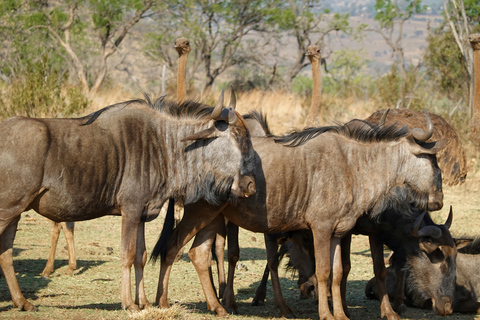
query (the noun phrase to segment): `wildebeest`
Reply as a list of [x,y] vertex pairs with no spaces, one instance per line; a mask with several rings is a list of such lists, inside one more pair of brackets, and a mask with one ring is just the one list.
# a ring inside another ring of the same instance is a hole
[[[407,261],[420,259],[424,262],[422,268],[416,268],[430,275],[428,285],[423,290],[424,297],[429,297],[433,302],[434,310],[443,315],[451,314],[453,301],[455,277],[455,260],[457,253],[449,230],[453,216],[451,211],[444,225],[436,225],[425,211],[421,216],[416,208],[400,208],[396,206],[383,211],[374,221],[366,215],[359,218],[351,233],[369,235],[371,241],[378,242],[372,249],[372,256],[374,260],[375,277],[381,280],[384,275],[383,249],[380,255],[374,255],[375,249],[384,244],[394,251],[391,260],[397,274],[402,277],[402,271]],[[313,255],[313,239],[310,231],[303,230],[284,235],[266,235],[267,248],[267,252],[273,283],[278,280],[278,261],[280,257],[287,253],[290,257],[288,265],[298,271],[299,277],[300,297],[308,297],[315,287],[314,273],[315,269],[315,259]],[[251,305],[262,305],[265,298],[268,275],[268,268],[266,268],[264,275]],[[394,304],[397,310],[402,308],[404,296],[403,289],[403,281],[399,278],[401,286],[397,286],[395,295]],[[344,266],[344,280],[342,284],[342,293],[345,293],[346,278],[350,269],[349,252],[344,252],[342,246],[342,255]],[[384,304],[382,308],[382,315],[390,319],[399,319],[399,317]],[[274,243],[277,237],[287,236],[289,240],[282,244],[279,253]],[[274,291],[274,296],[282,293]],[[382,285],[376,280],[375,285]]]
[[[452,307],[453,312],[462,313],[480,313],[480,278],[477,271],[480,260],[480,241],[476,238],[472,243],[472,239],[454,238],[457,251],[456,260],[456,276],[454,284],[454,298]],[[431,298],[431,283],[439,280],[431,271],[433,265],[441,266],[437,260],[432,261],[421,256],[418,257],[410,257],[407,261],[405,268],[406,275],[404,283],[404,289],[406,296],[406,304],[410,306],[421,308],[430,308],[434,302]],[[395,269],[391,266],[387,268],[386,278],[388,297],[395,298],[395,286],[397,282]],[[378,292],[376,289],[376,279],[374,278],[367,283],[365,290],[366,296],[372,299],[378,299]]]
[[[214,219],[218,223],[224,223],[221,213],[235,224],[252,231],[266,233],[303,229],[311,229],[315,240],[316,273],[319,291],[319,314],[321,319],[332,319],[327,302],[327,280],[330,273],[330,252],[341,268],[339,240],[355,225],[357,218],[366,212],[371,212],[372,218],[382,211],[394,197],[398,196],[397,188],[411,190],[411,202],[420,207],[438,211],[442,206],[441,173],[436,163],[435,154],[444,147],[444,143],[423,144],[431,133],[418,129],[410,130],[393,126],[367,126],[351,130],[346,125],[304,129],[281,137],[251,138],[257,157],[255,178],[258,191],[255,196],[239,200],[225,208],[212,206],[202,202],[185,206],[183,219],[170,238],[164,252],[157,250],[161,242],[157,243],[152,256],[162,255],[159,285],[156,299],[160,307],[167,307],[168,277],[174,257],[180,248]],[[218,227],[212,223],[202,231],[202,237],[197,236],[189,254],[195,266],[207,299],[207,307],[221,315],[227,313],[217,299],[209,277],[209,259],[212,242]],[[333,280],[334,314],[339,318],[344,317],[339,288],[341,277]]]
[[[443,185],[456,185],[465,181],[467,173],[467,162],[464,149],[461,141],[455,129],[441,116],[433,113],[429,113],[434,125],[433,136],[426,142],[445,140],[447,144],[444,149],[437,154],[437,158],[438,164],[442,172]],[[386,125],[397,123],[400,125],[406,125],[410,128],[420,128],[425,129],[423,120],[424,116],[422,112],[405,109],[391,109],[386,121]],[[366,121],[372,123],[378,123],[386,110],[378,110],[368,117]]]
[[[154,103],[146,96],[145,100],[133,100],[106,107],[85,117],[74,119],[43,119],[16,117],[5,120],[0,125],[0,176],[0,220],[1,248],[0,263],[9,287],[14,305],[24,310],[33,310],[34,306],[24,298],[17,283],[13,266],[12,250],[17,224],[23,211],[31,209],[54,221],[76,221],[92,219],[107,215],[122,215],[121,249],[122,271],[122,286],[121,297],[122,307],[131,310],[136,310],[149,304],[143,289],[143,268],[146,262],[144,223],[156,217],[163,203],[171,197],[183,197],[185,204],[201,200],[216,204],[239,197],[247,196],[255,192],[255,182],[253,176],[255,165],[254,153],[246,125],[242,117],[233,108],[223,108],[223,91],[215,108],[207,108],[201,104],[190,102],[179,104],[160,99]],[[130,274],[132,263],[135,267],[136,283],[136,299],[134,304],[131,295]]]

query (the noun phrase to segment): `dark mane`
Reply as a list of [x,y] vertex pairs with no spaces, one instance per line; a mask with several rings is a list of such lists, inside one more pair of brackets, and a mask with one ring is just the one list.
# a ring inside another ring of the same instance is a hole
[[266,135],[269,136],[271,135],[271,131],[270,131],[266,117],[266,115],[261,111],[254,110],[247,114],[242,115],[245,120],[250,119],[252,119],[258,121],[258,122],[265,132]]
[[143,105],[155,110],[180,118],[191,118],[198,119],[208,117],[213,112],[213,107],[208,106],[198,102],[192,101],[186,101],[180,104],[166,99],[166,96],[162,96],[158,98],[153,102],[147,94],[143,93],[145,99],[134,99],[114,104],[103,108],[79,119],[87,120],[83,125],[87,125],[92,123],[104,112],[110,109],[118,107],[120,108],[125,107],[131,104],[138,104]]
[[399,127],[395,125],[386,126],[380,125],[375,125],[362,120],[355,119],[343,125],[319,127],[313,127],[307,128],[302,131],[293,131],[287,135],[274,137],[275,142],[284,144],[289,147],[296,147],[305,144],[310,140],[326,132],[333,132],[359,142],[366,142],[395,141],[407,135],[410,130],[406,127]]

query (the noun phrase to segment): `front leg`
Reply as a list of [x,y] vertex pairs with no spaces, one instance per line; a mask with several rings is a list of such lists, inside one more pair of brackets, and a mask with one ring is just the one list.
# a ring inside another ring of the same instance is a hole
[[140,223],[141,212],[139,212],[137,219],[133,210],[129,211],[122,209],[122,221],[121,244],[122,279],[121,300],[123,310],[136,311],[140,311],[138,305],[134,303],[131,293],[131,268],[136,258],[138,232]]
[[67,275],[72,275],[77,266],[76,263],[76,258],[74,240],[74,222],[61,222],[62,230],[63,230],[67,245],[68,254],[69,262],[69,266],[67,271]]
[[54,265],[56,249],[60,232],[61,230],[61,223],[50,220],[51,230],[51,244],[48,258],[47,263],[44,269],[40,275],[44,278],[49,278],[50,274],[52,273],[54,269]]
[[147,259],[147,255],[145,243],[145,222],[142,221],[139,226],[137,238],[136,253],[135,261],[134,265],[135,269],[136,289],[135,302],[139,307],[141,309],[151,307],[151,304],[148,300],[145,293],[144,282],[144,269]]
[[228,313],[233,314],[238,314],[238,308],[235,301],[234,288],[234,275],[237,263],[239,259],[240,250],[238,236],[239,238],[239,227],[230,221],[226,225],[227,242],[228,262],[228,274],[227,281],[223,295],[221,295],[224,306]]
[[348,319],[344,312],[344,304],[342,300],[341,284],[343,280],[342,256],[341,247],[341,238],[336,237],[332,237],[330,245],[331,250],[332,272],[332,281],[331,288],[333,307],[335,319]]
[[396,314],[391,305],[389,299],[387,291],[386,282],[386,269],[384,261],[383,248],[383,243],[373,235],[369,237],[371,253],[373,261],[374,268],[374,272],[376,280],[378,291],[378,296],[381,302],[381,317],[387,317],[388,320],[400,320],[400,317]]
[[405,303],[404,305],[405,295],[405,291],[404,293],[405,285],[405,272],[403,271],[401,266],[397,266],[398,263],[396,263],[394,268],[395,272],[395,276],[396,282],[395,280],[394,299],[394,306],[393,304],[394,310],[395,310],[400,314],[404,313],[407,309]]
[[328,296],[329,290],[328,281],[331,269],[330,260],[330,247],[332,233],[325,229],[324,225],[316,224],[312,226],[314,242],[315,262],[316,269],[315,270],[317,280],[318,302],[318,311],[320,320],[333,320],[335,319],[331,313],[328,304]]
[[348,233],[341,241],[342,265],[343,269],[341,287],[341,292],[343,307],[346,316],[350,318],[350,315],[347,307],[346,292],[347,281],[349,273],[351,269],[351,263],[350,254],[352,234]]

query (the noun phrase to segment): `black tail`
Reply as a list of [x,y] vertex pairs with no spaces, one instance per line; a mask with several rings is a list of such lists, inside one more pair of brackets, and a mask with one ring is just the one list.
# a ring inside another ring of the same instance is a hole
[[165,260],[167,252],[167,246],[173,232],[174,226],[174,199],[169,199],[167,212],[161,234],[152,252],[150,259],[154,264],[157,260],[160,254],[162,260]]

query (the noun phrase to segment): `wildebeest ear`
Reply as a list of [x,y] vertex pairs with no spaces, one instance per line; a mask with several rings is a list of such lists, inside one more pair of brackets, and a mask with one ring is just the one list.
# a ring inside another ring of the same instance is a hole
[[424,154],[435,154],[441,151],[445,147],[447,142],[444,140],[440,140],[436,142],[426,143],[421,144],[423,145],[415,144],[413,146],[413,151],[412,149],[413,154],[417,155]]
[[457,250],[465,247],[472,242],[473,242],[473,239],[454,239],[455,244],[457,248]]
[[192,135],[181,140],[182,142],[189,141],[194,141],[203,140],[216,137],[216,128],[213,126],[207,129],[203,130]]

